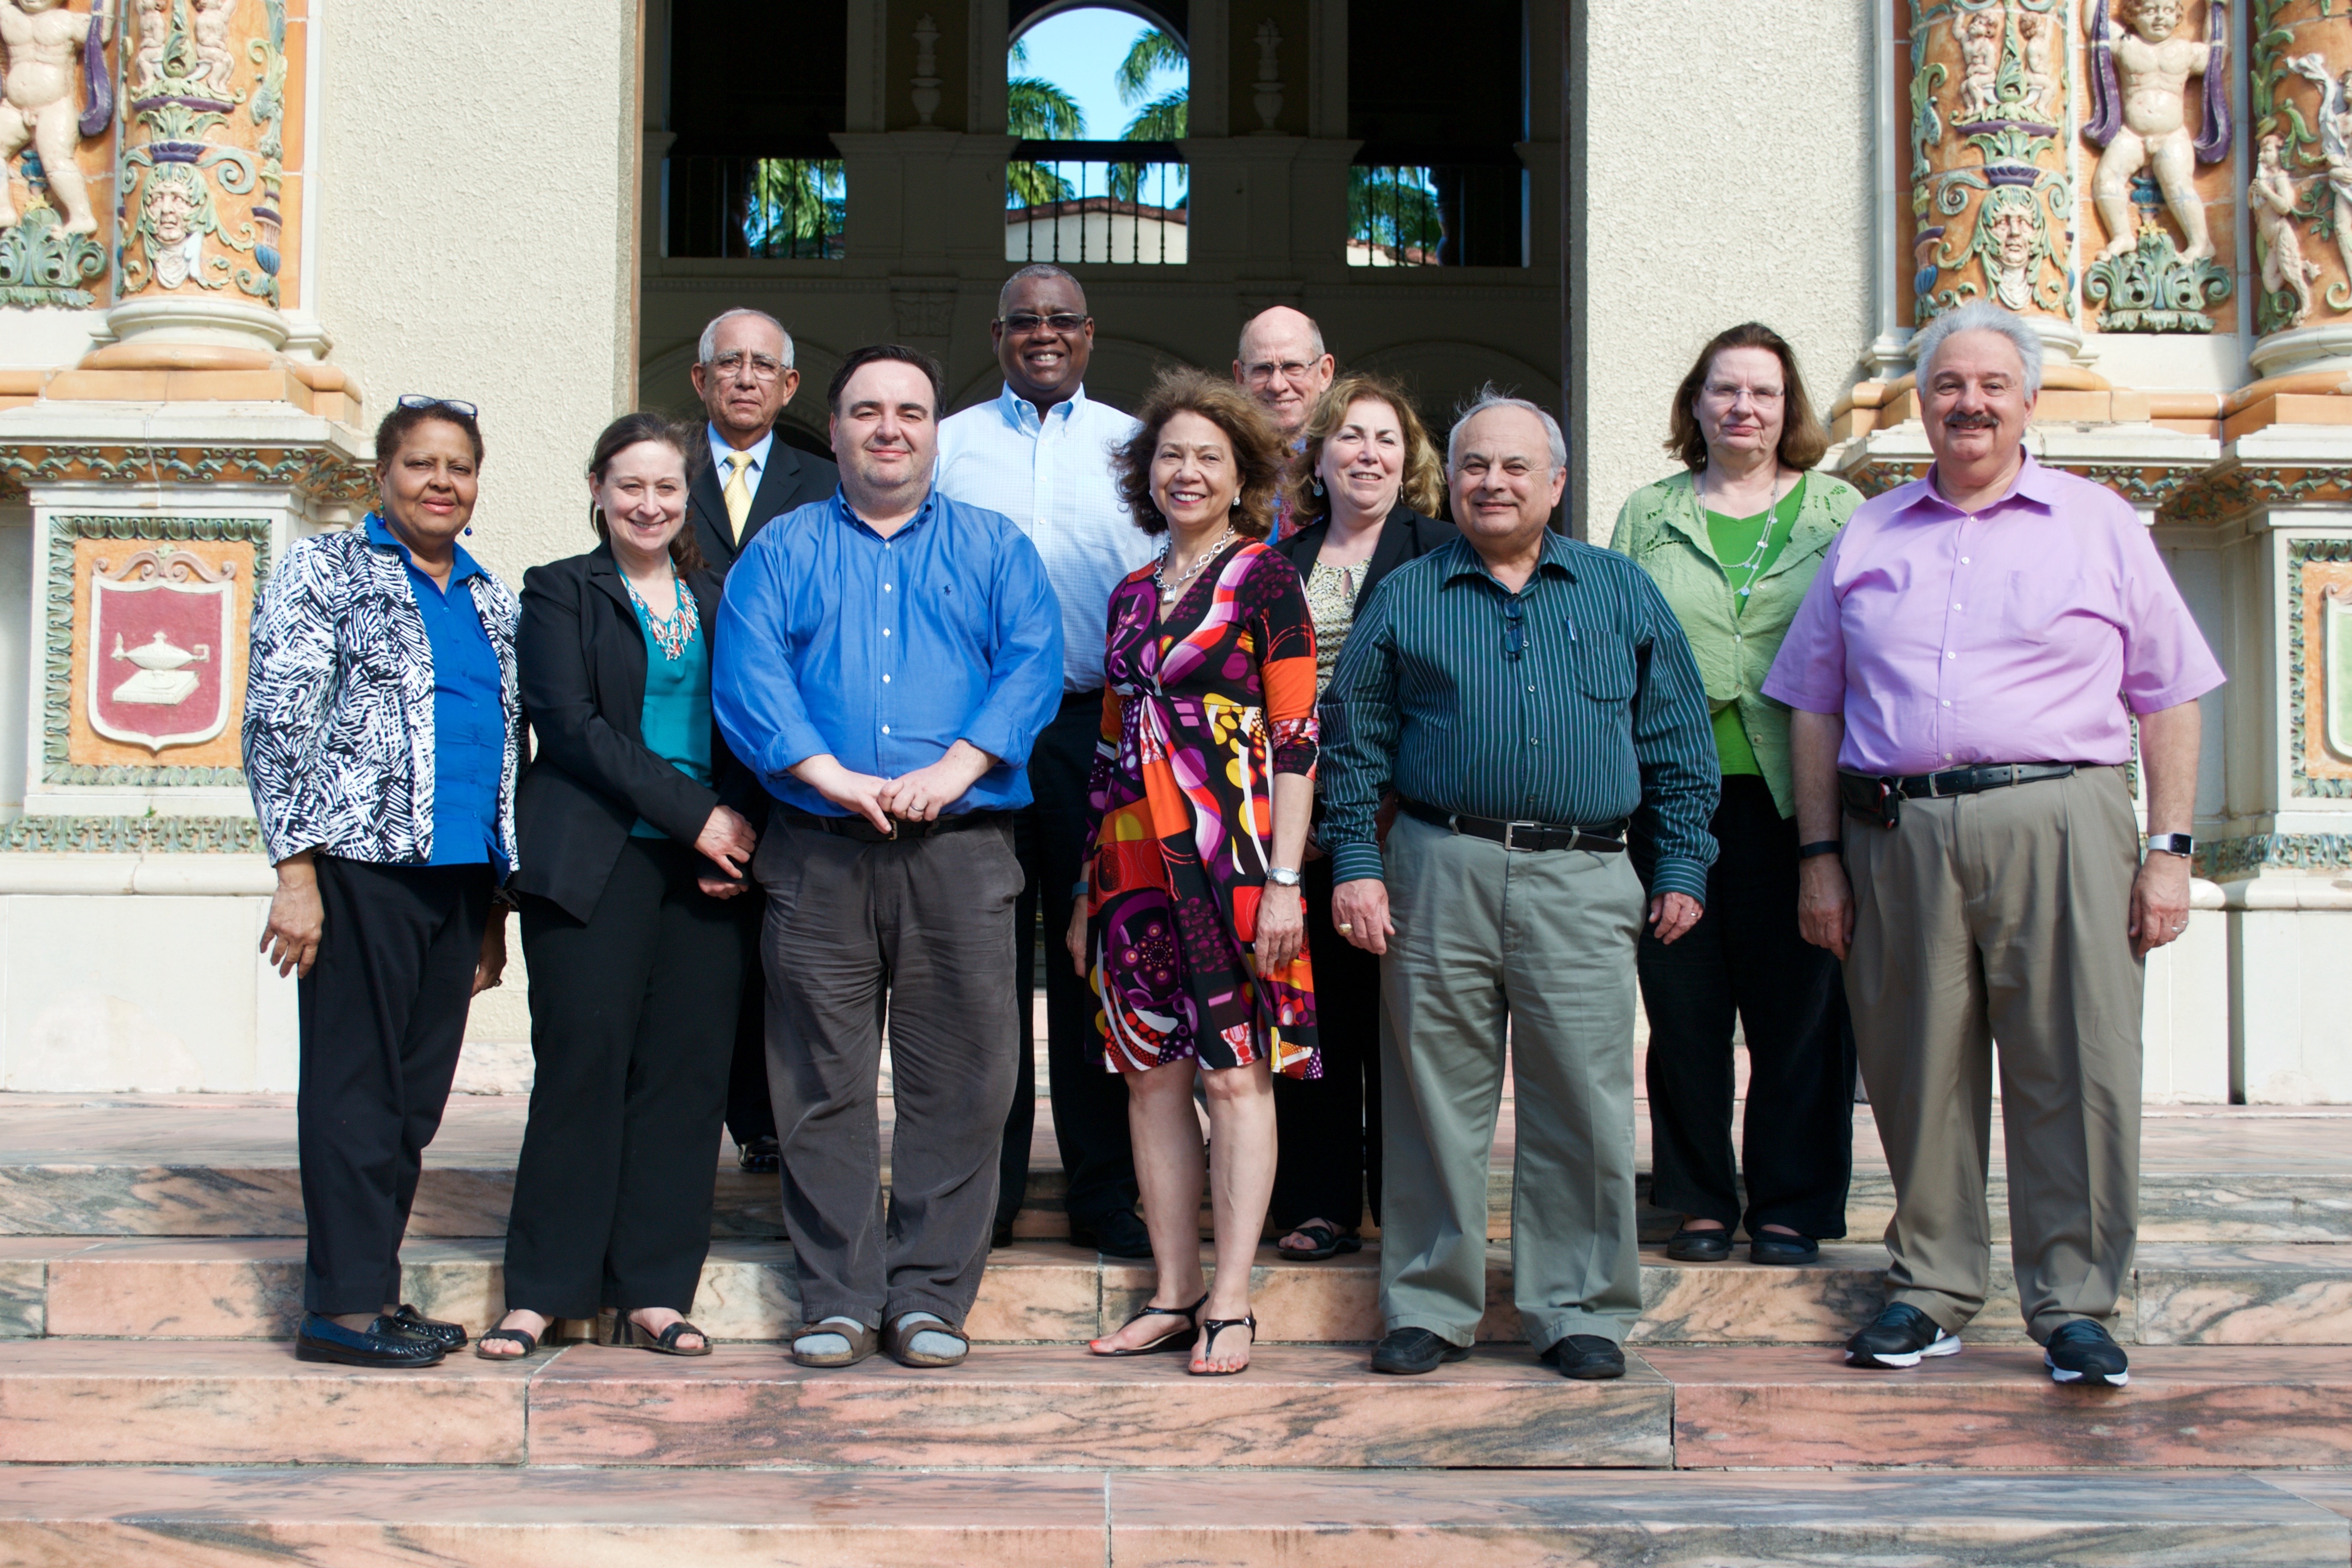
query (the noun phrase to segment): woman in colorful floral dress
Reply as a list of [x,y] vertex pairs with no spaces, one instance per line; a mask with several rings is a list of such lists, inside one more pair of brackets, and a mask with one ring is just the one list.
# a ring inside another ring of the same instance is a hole
[[[1265,543],[1281,468],[1282,439],[1253,402],[1229,383],[1187,369],[1164,375],[1145,401],[1137,434],[1116,457],[1124,500],[1140,528],[1169,536],[1167,553],[1121,584],[1109,603],[1104,723],[1092,778],[1087,894],[1068,931],[1072,957],[1097,990],[1107,1067],[1127,1076],[1137,1169],[1159,1281],[1144,1310],[1090,1349],[1107,1356],[1191,1349],[1192,1373],[1219,1376],[1245,1369],[1255,1334],[1247,1283],[1265,1218],[1276,1158],[1272,1074],[1314,1077],[1319,1070],[1299,875],[1313,793],[1316,668],[1311,619],[1295,568]],[[1197,1228],[1205,1159],[1192,1096],[1196,1073],[1208,1102],[1215,1163],[1212,1193],[1217,1267],[1213,1287],[1204,1289]]]

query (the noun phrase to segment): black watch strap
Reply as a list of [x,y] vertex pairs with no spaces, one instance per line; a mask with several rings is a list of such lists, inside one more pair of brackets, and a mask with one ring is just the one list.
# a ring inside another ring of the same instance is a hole
[[1800,859],[1811,858],[1819,856],[1842,854],[1842,839],[1830,839],[1803,844],[1799,848]]

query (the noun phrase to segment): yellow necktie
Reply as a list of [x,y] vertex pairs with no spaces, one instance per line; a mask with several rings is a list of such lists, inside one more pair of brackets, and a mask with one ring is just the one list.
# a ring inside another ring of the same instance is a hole
[[723,497],[730,526],[730,538],[739,543],[751,507],[753,497],[748,482],[748,475],[752,459],[748,452],[735,451],[726,455],[733,470],[725,488]]

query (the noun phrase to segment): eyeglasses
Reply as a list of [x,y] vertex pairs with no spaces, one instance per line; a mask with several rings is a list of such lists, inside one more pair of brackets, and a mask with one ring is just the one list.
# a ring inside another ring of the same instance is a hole
[[1516,661],[1523,658],[1528,646],[1525,620],[1525,605],[1519,599],[1514,598],[1506,602],[1504,608],[1506,622],[1503,653],[1507,659]]
[[731,351],[716,356],[706,363],[723,376],[731,378],[747,367],[756,382],[774,382],[789,367],[774,358],[761,354],[746,354],[739,351]]
[[469,420],[478,419],[479,410],[475,404],[461,400],[420,394],[404,394],[395,400],[399,408],[414,410],[446,410]]
[[1305,379],[1313,368],[1307,363],[1297,362],[1267,363],[1254,363],[1244,368],[1244,374],[1249,384],[1263,385],[1271,382],[1278,374],[1286,381],[1296,382]]
[[1743,395],[1759,407],[1776,405],[1785,398],[1785,392],[1780,389],[1754,388],[1709,383],[1703,390],[1708,398],[1727,405],[1735,405]]
[[1056,332],[1072,333],[1081,331],[1092,318],[1085,315],[1063,313],[1043,316],[1031,312],[1019,312],[998,320],[995,324],[1007,332],[1015,335],[1030,335],[1047,326]]

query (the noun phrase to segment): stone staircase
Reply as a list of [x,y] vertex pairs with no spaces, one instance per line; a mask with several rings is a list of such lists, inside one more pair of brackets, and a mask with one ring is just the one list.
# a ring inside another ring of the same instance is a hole
[[[1377,1334],[1377,1251],[1302,1266],[1264,1251],[1252,1287],[1266,1344],[1244,1377],[1192,1380],[1178,1357],[1102,1363],[1077,1351],[1142,1300],[1150,1270],[1064,1243],[1050,1133],[1045,1131],[1017,1244],[993,1254],[962,1369],[915,1373],[879,1359],[842,1373],[800,1372],[780,1351],[799,1318],[772,1187],[723,1166],[719,1233],[693,1316],[724,1343],[701,1361],[599,1347],[586,1323],[523,1367],[459,1356],[420,1374],[302,1364],[289,1352],[301,1259],[290,1107],[283,1099],[0,1097],[0,1564],[2352,1564],[2352,1112],[2151,1110],[2146,1128],[2145,1240],[2116,1333],[2135,1349],[2128,1389],[2055,1389],[2005,1295],[1969,1330],[1968,1352],[1900,1374],[1846,1370],[1833,1346],[1877,1305],[1887,1188],[1865,1109],[1858,1115],[1853,1236],[1808,1269],[1678,1265],[1644,1251],[1644,1315],[1622,1383],[1570,1384],[1534,1361],[1508,1302],[1507,1182],[1498,1182],[1482,1352],[1424,1379],[1375,1378],[1362,1347]],[[406,1300],[479,1331],[499,1308],[499,1247],[520,1105],[459,1099],[434,1151],[405,1255]]]

